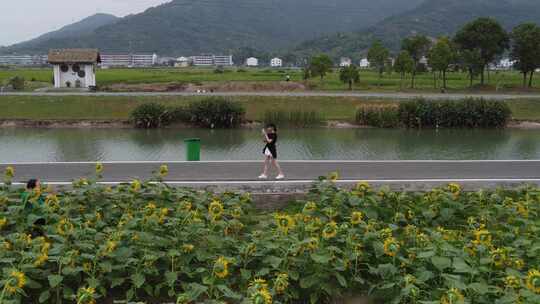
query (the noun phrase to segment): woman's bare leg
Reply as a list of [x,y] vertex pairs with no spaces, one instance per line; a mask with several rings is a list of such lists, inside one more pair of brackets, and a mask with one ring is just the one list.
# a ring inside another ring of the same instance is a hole
[[267,176],[268,174],[268,170],[270,163],[270,157],[266,156],[268,157],[265,158],[264,165],[263,175]]
[[282,170],[279,164],[276,159],[272,158],[272,162],[274,166],[275,166],[278,171],[279,175],[284,175]]

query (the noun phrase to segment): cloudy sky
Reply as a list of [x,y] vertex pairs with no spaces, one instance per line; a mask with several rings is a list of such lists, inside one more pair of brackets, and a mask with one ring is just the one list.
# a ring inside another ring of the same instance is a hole
[[118,16],[141,12],[150,7],[172,1],[170,0],[0,0],[0,45],[8,45],[34,38],[44,33],[61,28],[63,26],[80,20],[96,13],[109,13]]

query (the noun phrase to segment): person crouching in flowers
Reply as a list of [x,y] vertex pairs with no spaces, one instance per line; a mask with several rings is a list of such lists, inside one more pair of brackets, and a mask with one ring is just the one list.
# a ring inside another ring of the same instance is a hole
[[268,179],[268,171],[270,164],[273,164],[276,169],[277,169],[279,174],[277,175],[276,179],[280,180],[285,178],[284,174],[280,166],[277,161],[277,143],[278,137],[277,132],[277,128],[274,124],[269,124],[266,128],[261,131],[264,137],[265,146],[263,150],[264,157],[265,155],[264,169],[263,173],[259,177],[259,179]]
[[30,233],[33,237],[42,236],[43,234],[42,228],[46,223],[46,222],[43,216],[42,209],[45,201],[44,197],[41,192],[41,184],[39,179],[30,179],[27,183],[25,191],[21,195],[21,200],[24,206],[24,209],[27,214],[27,219],[32,214],[32,227]]

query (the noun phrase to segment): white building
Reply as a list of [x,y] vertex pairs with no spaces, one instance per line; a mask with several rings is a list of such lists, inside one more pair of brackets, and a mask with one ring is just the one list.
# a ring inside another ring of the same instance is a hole
[[340,60],[340,67],[348,67],[352,65],[352,60],[350,58],[346,57],[342,57]]
[[270,64],[271,67],[282,67],[283,63],[282,59],[276,57],[276,58],[271,59]]
[[175,67],[188,67],[190,65],[191,61],[189,58],[185,57],[182,56],[182,57],[177,58],[175,63]]
[[233,59],[232,55],[215,55],[214,58],[214,65],[219,66],[232,66],[233,64]]
[[370,63],[368,59],[366,58],[364,58],[360,60],[359,67],[363,69],[366,69],[370,67]]
[[251,67],[257,67],[259,65],[258,60],[258,59],[254,57],[250,57],[246,59],[246,66]]
[[103,67],[147,67],[152,66],[157,64],[158,58],[157,54],[102,54],[101,57],[102,62],[101,65]]
[[54,77],[54,84],[55,88],[67,87],[84,88],[88,88],[96,85],[96,80],[95,75],[96,65],[101,62],[99,51],[96,49],[58,49],[54,50],[50,50],[48,56],[48,62],[53,65]]
[[233,60],[232,55],[199,55],[197,56],[192,56],[191,59],[193,65],[196,66],[232,66],[233,64]]
[[496,68],[496,69],[501,70],[509,70],[513,68],[516,62],[517,61],[512,60],[508,58],[503,58],[497,63]]
[[47,64],[47,55],[6,55],[4,56],[0,56],[0,65],[28,66],[43,65]]

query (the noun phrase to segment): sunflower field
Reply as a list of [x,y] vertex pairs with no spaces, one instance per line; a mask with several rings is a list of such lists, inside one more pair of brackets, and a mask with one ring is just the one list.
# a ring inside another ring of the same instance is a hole
[[96,180],[76,180],[70,189],[54,192],[46,188],[32,190],[26,203],[20,202],[23,190],[9,185],[15,173],[12,168],[6,169],[5,183],[0,189],[0,303],[72,303],[81,304],[141,301],[148,303],[236,303],[245,304],[328,303],[351,296],[362,296],[374,303],[437,303],[446,304],[469,303],[540,303],[540,190],[535,188],[508,190],[465,192],[456,183],[424,193],[393,192],[387,189],[372,189],[367,183],[360,183],[353,189],[341,189],[335,185],[336,174],[315,184],[306,200],[274,213],[255,210],[248,193],[215,193],[170,187],[158,181],[169,172],[163,165],[152,182],[135,181],[112,188],[95,183],[104,168],[98,164]]

